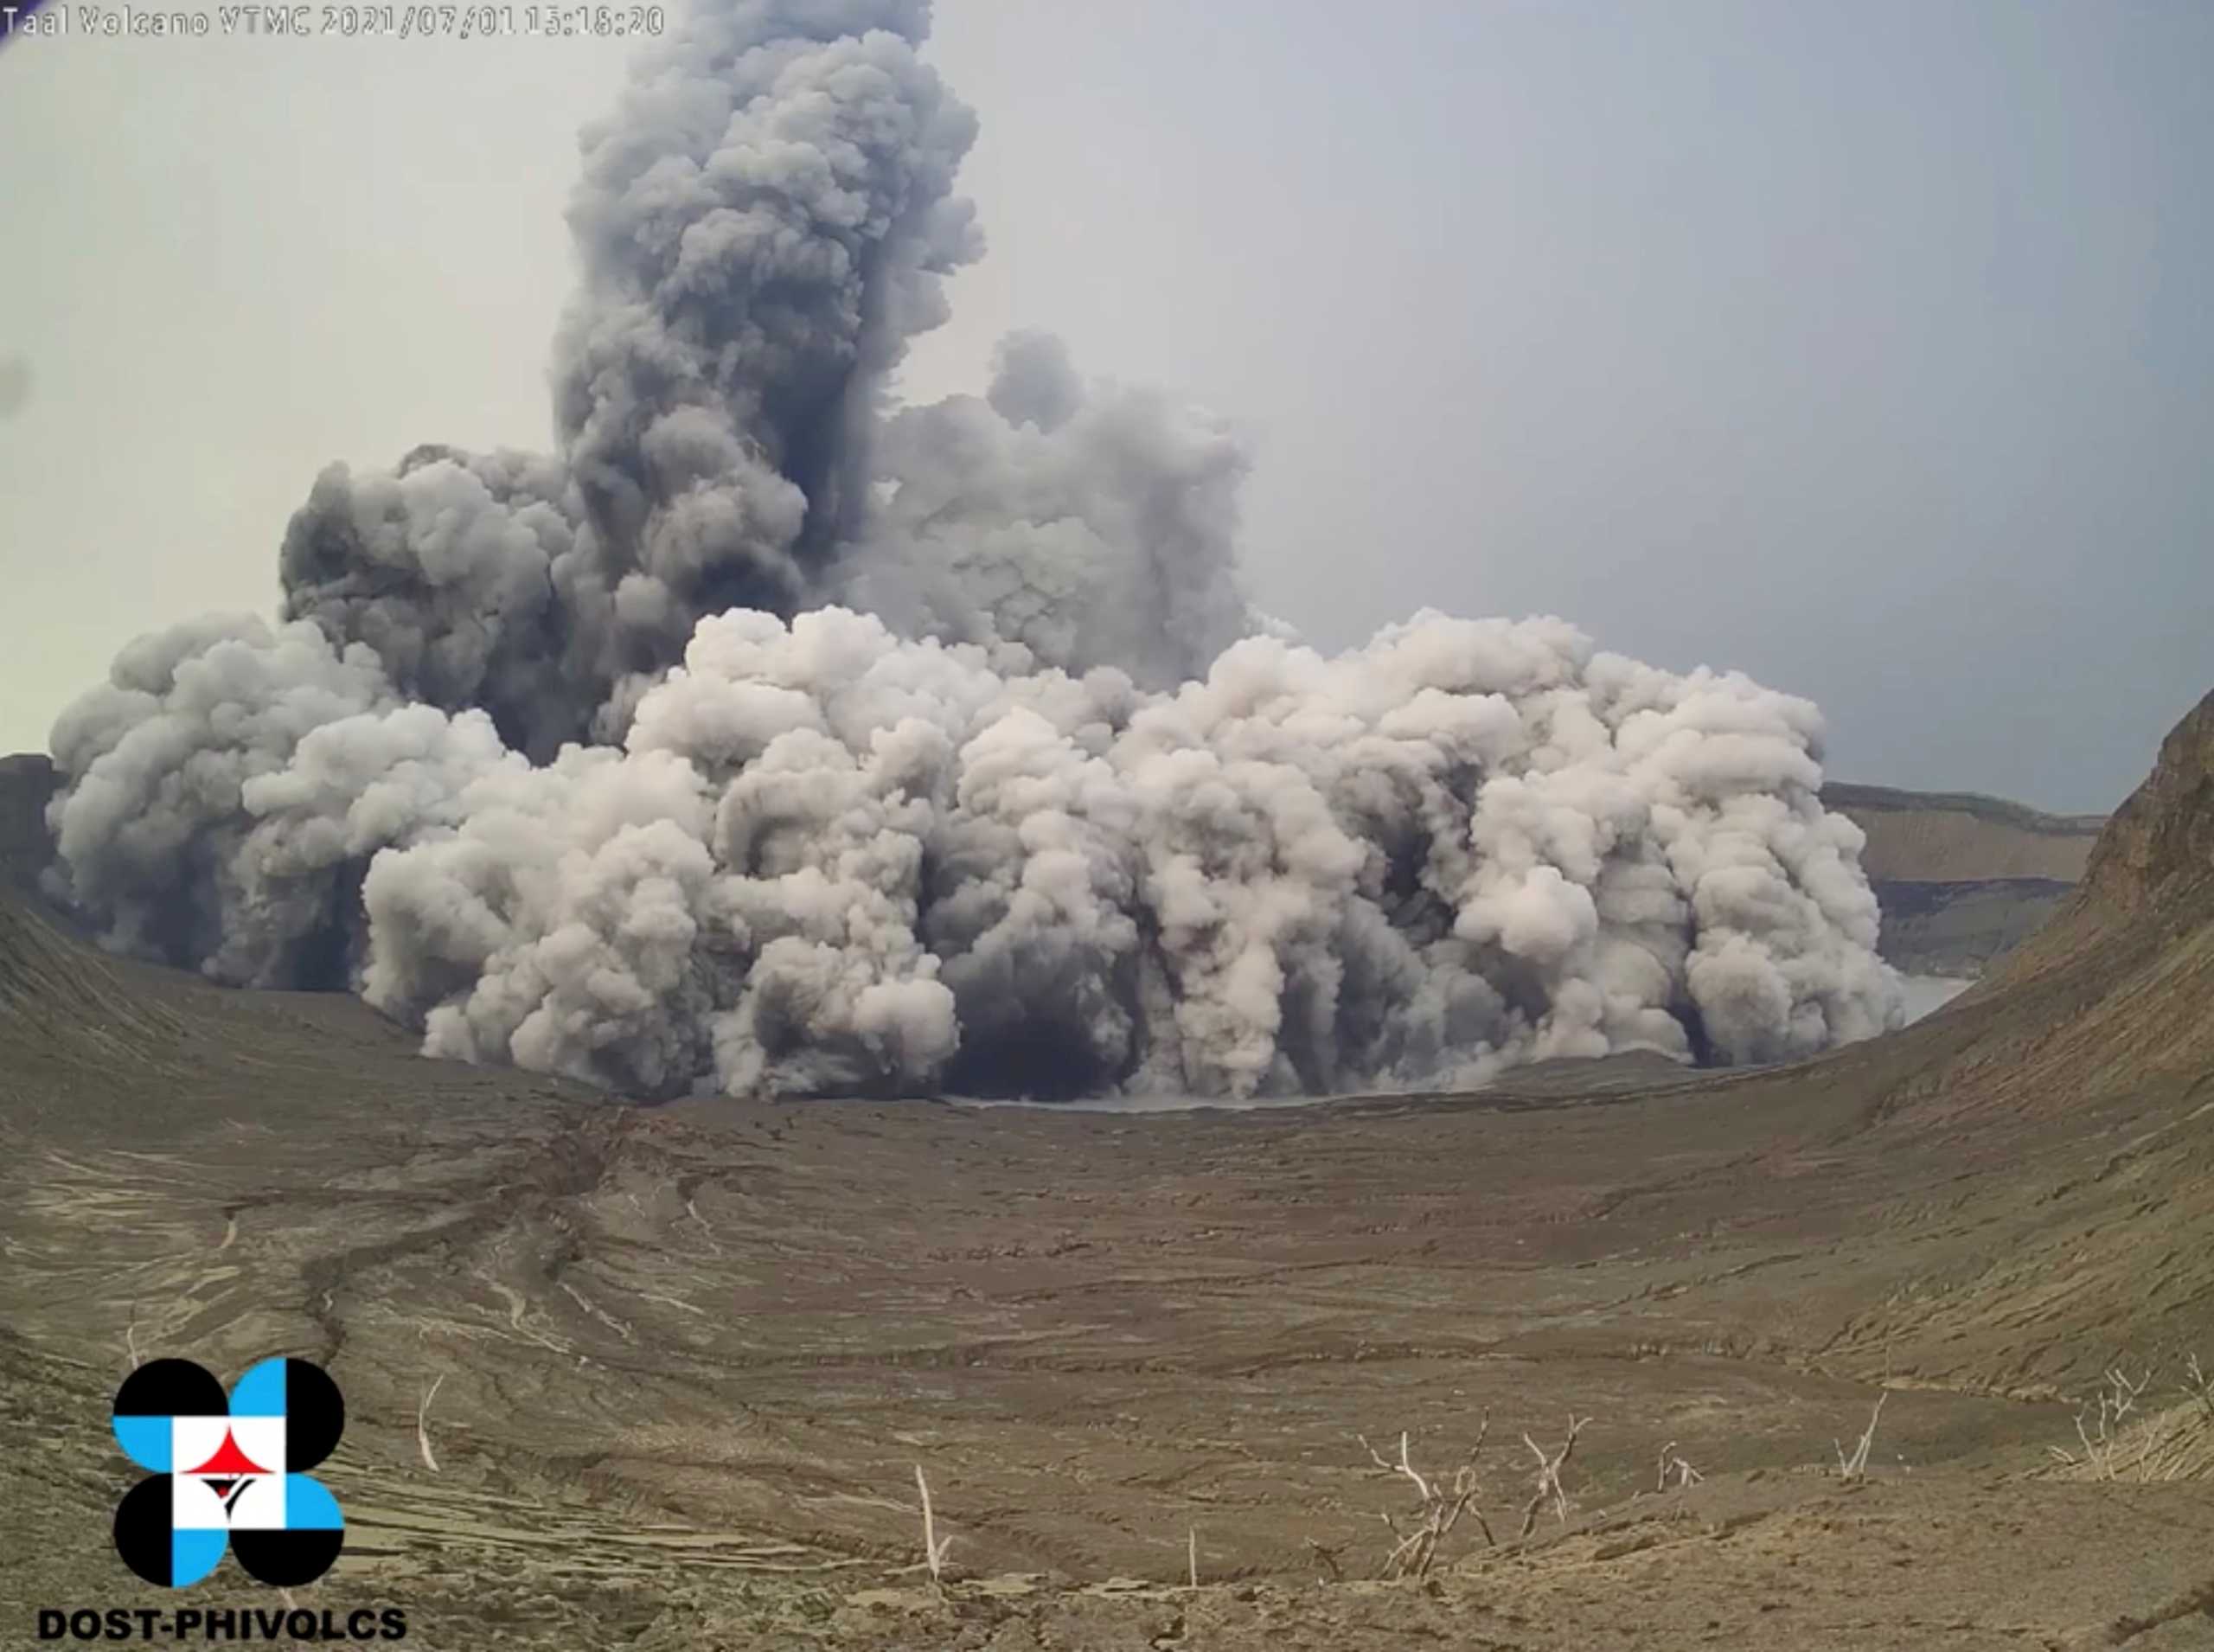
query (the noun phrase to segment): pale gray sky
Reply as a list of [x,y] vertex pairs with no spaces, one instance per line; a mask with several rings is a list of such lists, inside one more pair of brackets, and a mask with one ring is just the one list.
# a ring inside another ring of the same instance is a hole
[[[1059,330],[1088,370],[1170,385],[1228,413],[1253,440],[1246,562],[1261,602],[1333,647],[1424,604],[1464,612],[1564,612],[1611,647],[1671,666],[1737,665],[1826,707],[1838,775],[1999,792],[2058,810],[2107,808],[2142,774],[2166,727],[2214,682],[2214,198],[2203,176],[2214,149],[2214,8],[2196,4],[1549,3],[942,0],[932,56],[983,122],[967,176],[994,250],[953,286],[957,317],[910,363],[915,394],[976,387],[993,339],[1013,325]],[[29,395],[0,434],[0,750],[40,746],[54,714],[131,636],[205,606],[269,606],[283,522],[328,458],[386,464],[419,441],[545,445],[547,338],[570,278],[561,213],[579,123],[604,106],[622,70],[620,46],[567,42],[101,41],[80,38],[0,48],[0,151],[8,157],[0,354],[29,362]]]

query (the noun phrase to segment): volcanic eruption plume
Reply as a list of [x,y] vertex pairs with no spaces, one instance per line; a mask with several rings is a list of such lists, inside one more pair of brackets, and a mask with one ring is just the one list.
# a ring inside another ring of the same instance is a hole
[[426,1053],[571,1073],[637,1092],[1270,1093],[1467,1081],[1517,1060],[1639,1048],[1724,1063],[1791,1057],[1880,1031],[1899,1014],[1852,824],[1820,808],[1816,710],[1732,673],[1674,675],[1603,652],[1567,623],[1417,617],[1334,658],[1295,644],[1246,606],[1232,552],[1243,451],[1219,423],[1158,394],[1083,378],[1049,336],[1007,340],[986,396],[895,408],[885,388],[910,339],[944,317],[944,278],[982,250],[969,207],[950,192],[975,121],[916,54],[928,23],[923,0],[704,0],[638,67],[616,116],[587,131],[572,220],[583,280],[555,344],[557,456],[420,446],[387,473],[328,469],[284,538],[282,619],[205,618],[134,643],[55,727],[57,876],[109,944],[242,984],[349,988],[422,1032]]

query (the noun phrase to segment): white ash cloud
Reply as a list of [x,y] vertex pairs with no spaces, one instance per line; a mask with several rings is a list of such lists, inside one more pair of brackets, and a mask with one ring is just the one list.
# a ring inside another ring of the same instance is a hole
[[317,481],[283,546],[284,622],[207,619],[136,643],[54,730],[61,875],[110,944],[246,985],[347,986],[422,1032],[426,1053],[573,1073],[637,1093],[1267,1094],[1469,1081],[1520,1060],[1636,1048],[1732,1063],[1805,1054],[1897,1021],[1855,827],[1818,806],[1820,720],[1812,706],[1729,674],[1673,675],[1603,653],[1565,622],[1417,618],[1334,658],[1307,650],[1243,601],[1233,548],[1245,452],[1219,422],[1149,391],[1082,378],[1050,337],[1010,338],[986,396],[892,408],[884,388],[909,339],[944,317],[943,279],[981,245],[952,181],[975,125],[916,54],[928,19],[918,0],[710,0],[643,63],[617,116],[589,131],[574,207],[584,285],[556,343],[557,455],[419,448],[388,474],[334,467]]
[[271,982],[340,908],[357,985],[382,1010],[424,1028],[429,1053],[564,1071],[636,1091],[803,1093],[956,1088],[996,1093],[1087,1093],[1116,1087],[1232,1096],[1473,1079],[1509,1061],[1640,1047],[1731,1061],[1781,1059],[1880,1030],[1895,1012],[1853,825],[1816,804],[1813,708],[1734,676],[1674,676],[1599,652],[1566,624],[1419,618],[1334,659],[1270,637],[1247,638],[1174,692],[1142,692],[1119,670],[1001,672],[984,647],[899,638],[874,617],[826,607],[792,619],[737,610],[700,624],[682,662],[641,696],[622,746],[573,746],[540,766],[503,746],[486,716],[399,701],[362,650],[341,663],[311,627],[244,628],[201,653],[138,660],[135,689],[88,698],[57,754],[77,780],[55,812],[71,868],[148,867],[186,844],[207,872],[184,885],[194,927],[164,932],[170,882],[119,887],[76,875],[79,898],[139,919],[110,934],[129,946],[163,932],[224,938],[197,960],[222,979]]

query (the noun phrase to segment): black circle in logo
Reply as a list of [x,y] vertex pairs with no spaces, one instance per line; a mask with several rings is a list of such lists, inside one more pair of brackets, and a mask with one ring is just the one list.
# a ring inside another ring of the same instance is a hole
[[113,1538],[118,1553],[132,1572],[144,1580],[163,1587],[173,1586],[172,1476],[163,1474],[146,1478],[132,1488],[118,1504],[113,1524]]
[[226,1416],[229,1411],[229,1399],[222,1386],[212,1373],[194,1361],[170,1357],[150,1361],[133,1370],[119,1386],[112,1409],[117,1416]]
[[285,1363],[285,1448],[287,1470],[295,1473],[310,1470],[324,1461],[336,1447],[345,1428],[345,1404],[337,1385],[319,1366],[304,1360],[288,1357]]
[[230,1535],[231,1552],[241,1566],[258,1581],[275,1588],[306,1585],[322,1577],[337,1559],[345,1535],[341,1528],[329,1527],[234,1531]]

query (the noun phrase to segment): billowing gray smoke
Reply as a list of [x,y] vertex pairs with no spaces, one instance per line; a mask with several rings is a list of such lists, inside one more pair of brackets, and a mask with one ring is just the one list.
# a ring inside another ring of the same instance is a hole
[[287,536],[283,563],[287,615],[315,618],[340,640],[366,640],[390,662],[399,688],[449,708],[483,705],[510,739],[543,757],[566,739],[618,732],[622,688],[673,664],[699,617],[739,605],[788,612],[820,598],[825,565],[862,520],[869,442],[884,381],[913,334],[944,319],[941,276],[982,250],[969,206],[949,194],[976,124],[914,55],[928,20],[924,0],[744,0],[695,9],[674,40],[641,62],[616,117],[584,134],[585,172],[571,208],[584,282],[556,346],[556,412],[564,462],[419,449],[391,478],[327,471]]
[[1852,825],[1820,810],[1816,712],[1734,675],[1675,676],[1601,652],[1562,621],[1469,622],[1427,613],[1334,659],[1267,634],[1239,596],[1232,551],[1243,452],[1216,422],[1153,394],[1082,378],[1048,336],[1008,340],[987,397],[893,409],[885,386],[911,337],[943,318],[942,279],[981,245],[952,182],[974,123],[915,55],[927,21],[921,0],[707,0],[640,69],[617,118],[587,133],[573,222],[585,278],[556,349],[558,457],[419,447],[389,474],[327,471],[285,535],[284,621],[209,619],[135,643],[54,730],[65,789],[50,810],[69,894],[115,946],[246,984],[353,987],[443,1054],[579,1074],[636,1092],[803,1094],[931,1089],[1065,1096],[1120,1089],[1230,1095],[1473,1080],[1513,1061],[1639,1047],[1721,1062],[1789,1057],[1878,1031],[1899,1015]]

